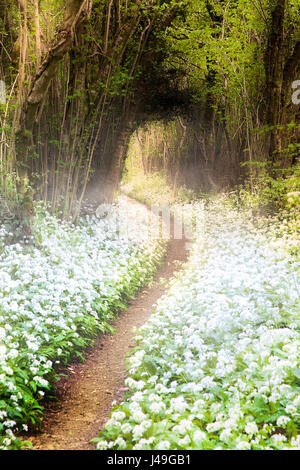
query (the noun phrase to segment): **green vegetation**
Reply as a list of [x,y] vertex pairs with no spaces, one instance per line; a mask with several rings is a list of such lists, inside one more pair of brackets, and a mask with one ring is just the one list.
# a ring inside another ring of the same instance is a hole
[[[148,238],[145,208],[135,232],[130,225],[138,219],[114,199],[119,190],[150,206],[170,206],[175,217],[185,216],[196,227],[198,218],[207,223],[206,231],[194,234],[189,262],[142,333],[127,381],[134,393],[112,415],[105,432],[95,441],[98,448],[227,449],[275,449],[299,447],[299,399],[296,395],[299,384],[299,291],[300,165],[299,158],[300,0],[16,0],[12,2],[0,0],[0,79],[6,90],[0,104],[0,446],[4,449],[22,448],[17,432],[39,424],[42,416],[41,399],[56,377],[56,366],[81,355],[97,334],[109,330],[109,320],[153,274],[166,249],[165,243]],[[106,217],[82,217],[85,201],[94,205],[111,204]]]
[[[0,77],[5,81],[7,98],[0,110],[0,161],[1,183],[5,191],[6,175],[16,171],[20,182],[18,190],[22,193],[23,181],[27,181],[35,194],[28,197],[47,201],[54,211],[59,207],[65,216],[76,220],[85,196],[100,202],[110,200],[119,184],[130,140],[135,134],[145,173],[163,171],[175,196],[181,185],[196,192],[215,191],[240,184],[250,177],[251,183],[262,179],[261,167],[265,168],[266,184],[276,192],[281,179],[291,176],[299,156],[299,105],[295,99],[299,74],[299,2],[295,0],[240,0],[228,1],[194,0],[190,1],[168,0],[143,1],[103,0],[75,0],[55,1],[20,0],[10,3],[0,2],[0,34],[1,62]],[[25,204],[20,215],[26,232],[32,204]]]
[[[83,221],[76,227],[67,222],[62,224],[57,217],[51,216],[42,207],[38,207],[34,227],[39,243],[39,248],[16,243],[6,246],[4,242],[8,235],[7,228],[1,225],[0,285],[0,445],[2,449],[14,449],[26,445],[18,437],[18,432],[29,428],[34,429],[42,422],[43,409],[41,401],[45,393],[50,393],[55,379],[59,380],[58,367],[65,365],[76,357],[83,358],[84,352],[98,334],[112,330],[110,322],[120,309],[126,307],[128,299],[152,277],[165,252],[166,243],[159,240],[147,240],[146,233],[148,218],[147,210],[142,208],[139,213],[133,209],[129,209],[122,199],[111,210],[107,217],[100,219],[95,216]],[[139,223],[139,230],[129,230],[134,223]]]
[[[195,202],[184,206],[184,216],[202,220],[201,227],[195,234],[189,258],[184,270],[173,281],[168,293],[160,299],[153,315],[137,336],[138,344],[129,359],[129,374],[126,383],[130,391],[120,404],[114,407],[103,431],[93,441],[98,449],[129,450],[227,450],[262,450],[299,449],[300,404],[299,395],[300,328],[299,319],[299,259],[294,249],[299,246],[300,237],[298,213],[298,230],[291,226],[289,221],[278,217],[257,217],[253,220],[251,208],[233,207],[233,199],[223,195],[209,201],[205,208],[201,202]],[[180,215],[182,207],[177,203],[173,212]]]

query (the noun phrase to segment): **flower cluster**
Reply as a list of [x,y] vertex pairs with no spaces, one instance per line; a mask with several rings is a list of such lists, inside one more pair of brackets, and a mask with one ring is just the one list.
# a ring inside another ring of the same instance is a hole
[[[105,428],[93,441],[98,449],[232,449],[247,450],[300,448],[299,426],[300,422],[299,382],[300,378],[299,297],[299,261],[289,247],[299,245],[299,235],[293,231],[293,243],[284,235],[289,225],[276,218],[254,220],[246,210],[236,210],[221,197],[204,208],[200,203],[198,215],[196,202],[185,213],[192,218],[199,216],[203,223],[192,244],[189,259],[183,271],[175,277],[168,292],[159,301],[155,311],[137,337],[137,347],[130,359],[130,368],[127,383],[131,394],[113,409],[114,420],[107,423]],[[182,208],[174,207],[175,214]],[[122,413],[122,420],[118,419],[118,413]]]
[[[40,401],[46,391],[50,389],[58,366],[67,364],[75,355],[82,357],[82,353],[98,334],[111,329],[109,322],[113,315],[126,304],[126,300],[136,292],[153,275],[165,252],[166,244],[163,240],[149,240],[145,235],[155,218],[142,205],[130,204],[123,197],[112,207],[108,216],[100,219],[95,216],[84,219],[76,226],[58,219],[39,209],[34,228],[38,246],[26,246],[19,244],[7,246],[1,242],[0,260],[0,448],[16,448],[21,444],[16,431],[26,430],[28,423],[38,423],[43,411]],[[139,231],[130,230],[131,222],[139,221]],[[2,242],[7,234],[2,226],[0,236]]]

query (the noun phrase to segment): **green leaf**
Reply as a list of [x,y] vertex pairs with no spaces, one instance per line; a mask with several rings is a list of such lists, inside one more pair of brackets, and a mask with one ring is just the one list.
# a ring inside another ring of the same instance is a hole
[[151,356],[147,356],[146,354],[143,359],[143,364],[148,372],[152,375],[155,375],[157,370],[157,366],[155,362]]
[[296,378],[300,379],[300,369],[298,368],[294,369],[293,368],[292,372]]

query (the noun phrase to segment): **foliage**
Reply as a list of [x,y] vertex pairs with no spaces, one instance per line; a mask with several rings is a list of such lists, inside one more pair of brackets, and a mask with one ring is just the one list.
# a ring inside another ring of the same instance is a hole
[[[155,312],[137,336],[138,346],[129,360],[129,375],[126,382],[130,392],[120,404],[114,407],[104,430],[93,440],[97,449],[132,450],[182,450],[199,449],[203,450],[232,449],[246,450],[287,449],[298,449],[300,417],[299,382],[300,339],[299,334],[299,265],[298,258],[290,253],[290,239],[292,235],[295,244],[299,244],[299,232],[289,233],[289,226],[276,217],[252,219],[249,209],[233,209],[231,200],[224,196],[209,202],[206,208],[198,202],[191,204],[189,213],[185,207],[185,214],[201,220],[186,267],[174,280],[167,295],[160,299]],[[179,205],[174,208],[175,214],[182,209]]]
[[[191,164],[196,160],[197,164],[192,169],[197,174],[198,184],[195,190],[206,191],[205,183],[213,187],[206,173],[214,180],[229,175],[227,183],[232,186],[242,181],[254,169],[248,166],[241,168],[240,164],[246,162],[260,164],[267,160],[267,177],[273,174],[272,162],[284,169],[290,168],[299,156],[297,130],[299,123],[298,107],[292,105],[291,94],[291,82],[299,72],[299,3],[266,0],[256,3],[245,0],[239,0],[234,2],[194,0],[188,3],[185,18],[177,17],[169,27],[165,36],[165,47],[167,55],[162,65],[166,70],[182,70],[181,81],[177,89],[186,88],[193,97],[194,101],[189,112],[188,130],[185,141],[186,149],[180,153],[180,174],[185,172],[183,153],[188,154]],[[278,4],[284,4],[283,34],[284,44],[275,56],[276,31],[272,32],[272,16]],[[191,186],[194,190],[193,172],[189,177]],[[167,141],[171,147],[176,140],[175,136]],[[273,97],[281,91],[276,106]],[[184,110],[179,109],[176,113],[184,116]],[[267,57],[270,57],[270,70],[267,64]],[[278,76],[271,76],[276,69]],[[280,111],[276,115],[274,107]],[[216,186],[225,187],[217,182]]]
[[[34,229],[38,246],[17,243],[7,246],[4,241],[7,234],[5,227],[1,225],[0,286],[0,436],[1,448],[18,448],[22,444],[17,436],[17,432],[37,427],[42,421],[43,409],[41,401],[45,393],[49,393],[55,379],[59,379],[57,372],[59,366],[64,365],[76,357],[83,359],[84,350],[98,334],[111,330],[110,321],[143,284],[153,275],[165,251],[165,242],[158,240],[147,240],[148,214],[146,209],[128,206],[123,199],[112,207],[109,215],[105,218],[89,217],[76,226],[49,215],[42,206],[37,207]],[[139,231],[134,229],[134,223],[138,223]],[[155,215],[149,222],[155,223]]]
[[166,176],[161,172],[152,173],[151,175],[146,175],[139,171],[135,171],[127,174],[123,180],[120,188],[123,193],[149,206],[160,206],[171,205],[176,202],[180,203],[189,202],[198,199],[202,196],[187,188],[183,187],[179,188],[176,195],[174,195],[173,189],[168,183]]
[[254,162],[246,164],[255,170],[256,178],[251,177],[237,190],[239,197],[238,202],[245,207],[251,207],[254,209],[270,212],[279,211],[283,209],[289,210],[296,209],[299,201],[300,179],[300,168],[299,164],[292,168],[286,170],[278,168],[274,169],[278,176],[274,178],[269,175],[267,171],[267,162],[259,163]]
[[10,172],[2,176],[2,185],[0,191],[0,220],[5,226],[7,235],[5,239],[5,243],[15,243],[18,241],[23,240],[28,241],[28,238],[31,234],[31,229],[33,214],[33,209],[32,190],[28,180],[23,180],[21,185],[20,178],[16,176],[15,172]]
[[[2,172],[25,169],[38,198],[49,201],[53,208],[59,207],[63,198],[63,212],[67,217],[71,212],[75,221],[84,194],[90,190],[98,201],[110,198],[119,182],[122,164],[131,134],[137,127],[164,117],[168,122],[160,125],[169,144],[168,176],[175,192],[181,183],[196,191],[205,191],[212,186],[223,188],[241,182],[246,171],[240,168],[241,161],[259,162],[275,160],[288,169],[297,157],[297,106],[291,103],[291,83],[299,71],[297,56],[299,20],[299,1],[284,2],[282,27],[283,45],[276,55],[277,78],[272,76],[268,60],[274,47],[272,29],[274,12],[281,0],[263,0],[258,3],[248,0],[239,0],[232,2],[204,0],[181,1],[175,0],[112,2],[105,0],[83,2],[90,6],[81,19],[75,15],[74,31],[68,28],[68,18],[64,15],[79,3],[72,0],[44,1],[38,2],[20,2],[1,2],[0,27],[1,73],[7,87],[7,105],[0,108],[1,127],[0,158]],[[278,113],[269,112],[279,89]],[[149,152],[161,153],[161,145],[153,145]],[[183,126],[173,124],[181,116]],[[64,38],[59,37],[62,30],[68,32]],[[187,180],[178,184],[178,177]],[[289,123],[296,124],[288,130]]]
[[121,189],[124,193],[150,206],[155,205],[165,205],[174,202],[174,198],[172,193],[172,189],[167,185],[166,178],[160,173],[152,173],[151,176],[144,175],[140,170],[136,174],[124,179]]

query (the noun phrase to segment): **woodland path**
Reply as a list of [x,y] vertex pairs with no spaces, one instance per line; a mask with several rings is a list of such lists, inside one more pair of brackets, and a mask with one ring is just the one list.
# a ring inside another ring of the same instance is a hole
[[[22,436],[27,440],[31,442],[35,450],[92,450],[96,448],[90,442],[104,426],[109,417],[113,401],[120,402],[124,394],[127,390],[125,386],[126,370],[126,359],[131,348],[135,346],[134,335],[134,328],[140,328],[147,320],[151,314],[157,301],[166,292],[168,281],[187,259],[187,252],[185,239],[177,240],[172,238],[173,228],[171,228],[171,236],[167,253],[163,262],[150,285],[143,288],[134,300],[130,301],[128,309],[121,312],[112,324],[115,330],[114,334],[107,334],[99,336],[96,340],[93,349],[86,354],[85,363],[79,362],[71,364],[66,368],[65,372],[70,378],[59,381],[53,394],[59,399],[47,403],[41,431],[34,434]],[[131,200],[131,203],[138,203]]]

